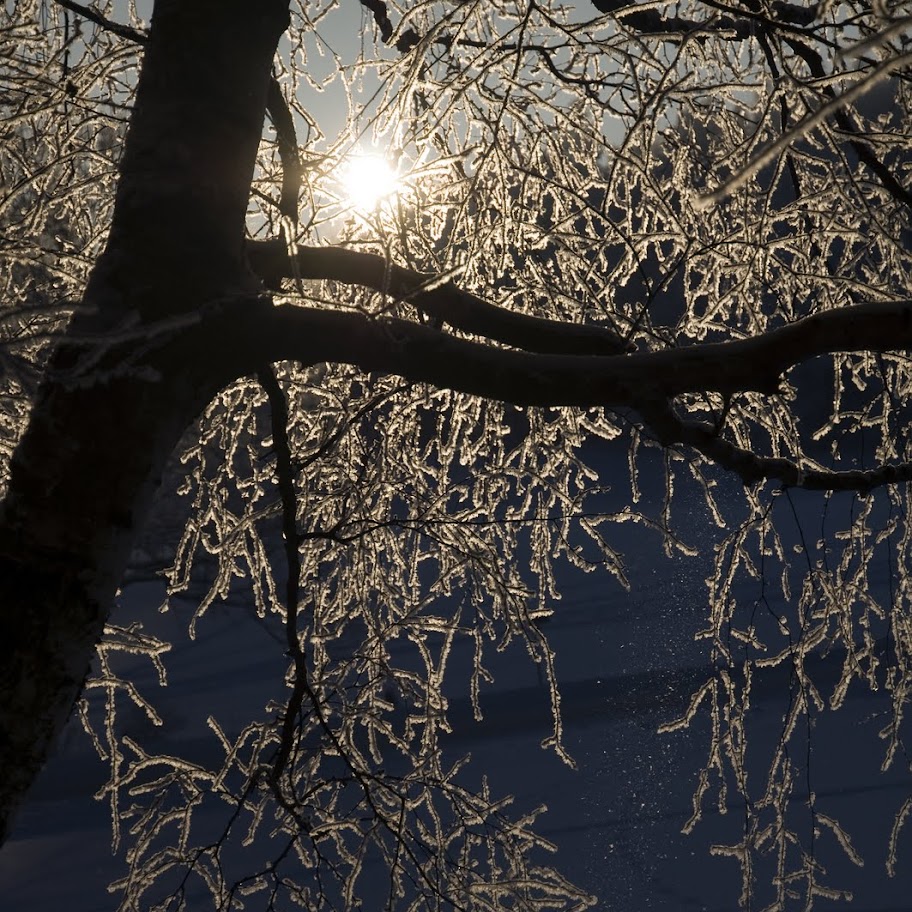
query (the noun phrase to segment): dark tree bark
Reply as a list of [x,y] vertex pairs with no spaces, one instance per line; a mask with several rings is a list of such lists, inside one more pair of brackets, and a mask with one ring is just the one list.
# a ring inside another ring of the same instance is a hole
[[68,717],[79,694],[132,545],[165,462],[179,436],[224,380],[206,365],[211,355],[202,333],[153,331],[164,319],[208,312],[229,320],[234,301],[260,289],[244,253],[244,221],[274,51],[289,18],[285,0],[157,0],[123,159],[114,217],[107,246],[90,279],[80,315],[73,320],[58,351],[12,463],[10,484],[0,518],[0,839],[8,834],[12,818]]

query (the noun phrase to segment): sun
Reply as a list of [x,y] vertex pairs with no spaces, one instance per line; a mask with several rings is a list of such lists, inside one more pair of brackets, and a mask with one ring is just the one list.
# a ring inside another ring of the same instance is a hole
[[397,192],[401,187],[396,171],[385,158],[379,155],[369,154],[356,154],[349,157],[341,170],[341,180],[344,196],[352,207],[364,212],[374,211],[382,200]]

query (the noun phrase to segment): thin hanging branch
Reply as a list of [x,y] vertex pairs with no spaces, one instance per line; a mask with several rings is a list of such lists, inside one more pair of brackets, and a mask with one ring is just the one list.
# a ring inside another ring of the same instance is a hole
[[297,503],[292,455],[288,432],[289,414],[286,400],[273,368],[264,365],[257,372],[257,379],[267,396],[270,408],[271,433],[276,460],[276,475],[282,507],[282,532],[287,574],[285,590],[285,630],[287,651],[295,667],[293,688],[286,707],[281,727],[280,747],[272,766],[272,778],[278,788],[295,744],[295,731],[308,694],[306,656],[300,640],[298,628],[301,564],[299,550],[301,542],[297,524]]

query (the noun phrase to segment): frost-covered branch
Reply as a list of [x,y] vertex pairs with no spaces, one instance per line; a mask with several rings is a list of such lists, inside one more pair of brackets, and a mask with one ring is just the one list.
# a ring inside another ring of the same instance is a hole
[[[0,662],[4,683],[15,677],[3,780],[2,821],[7,821],[68,713],[169,454],[179,445],[176,551],[169,591],[194,598],[191,636],[210,607],[239,594],[275,645],[275,689],[243,719],[205,719],[220,749],[204,764],[108,729],[113,813],[130,821],[123,912],[190,901],[227,909],[241,901],[319,907],[577,909],[591,902],[537,862],[530,816],[508,821],[502,796],[467,790],[445,734],[463,724],[451,696],[465,687],[465,719],[485,713],[495,651],[519,644],[545,680],[554,722],[546,743],[564,751],[555,656],[538,621],[556,610],[566,572],[595,570],[634,590],[641,562],[622,563],[633,539],[614,527],[635,521],[672,551],[703,552],[713,565],[700,630],[713,683],[694,699],[710,730],[709,757],[693,806],[737,796],[745,815],[729,849],[746,877],[745,907],[764,906],[759,890],[819,892],[815,830],[845,838],[817,796],[810,827],[796,826],[795,773],[813,795],[799,728],[823,707],[816,651],[845,652],[832,707],[860,680],[892,701],[885,761],[904,755],[912,669],[909,615],[912,339],[908,74],[889,63],[875,92],[861,92],[886,56],[908,61],[907,18],[868,2],[683,0],[681,4],[528,0],[511,3],[157,0],[148,38],[136,3],[7,3],[0,15],[6,115],[0,119],[0,297],[11,305],[0,322],[0,347],[44,379],[41,387],[0,372],[3,468],[3,636],[25,658]],[[758,779],[746,757],[752,668],[779,665],[790,707],[768,776]],[[351,204],[341,173],[358,145],[395,162],[400,187],[368,210]],[[76,365],[45,371],[48,314],[60,300],[81,301],[65,338]],[[815,535],[804,535],[787,509],[795,486],[873,495],[811,498]],[[149,712],[142,689],[117,684],[103,663],[97,690]],[[698,193],[723,186],[732,192],[709,208],[693,205]],[[695,529],[694,492],[713,520]],[[215,573],[200,599],[196,569]],[[374,891],[380,867],[389,881],[388,898]]]
[[[840,130],[847,135],[849,143],[859,158],[877,177],[884,188],[895,200],[912,209],[912,192],[902,185],[898,179],[877,154],[873,145],[865,138],[864,133],[849,110],[841,106],[837,106],[833,114],[833,119]],[[790,36],[785,40],[800,56],[813,76],[823,84],[823,93],[832,102],[836,100],[835,90],[826,84],[826,69],[820,54],[799,36]]]
[[748,164],[710,193],[700,199],[703,204],[717,203],[731,194],[754,174],[775,160],[790,146],[804,137],[813,129],[824,123],[827,118],[845,110],[848,105],[856,101],[894,73],[912,64],[912,52],[888,59],[865,73],[855,82],[840,94],[830,93],[829,100],[780,135],[751,159]]

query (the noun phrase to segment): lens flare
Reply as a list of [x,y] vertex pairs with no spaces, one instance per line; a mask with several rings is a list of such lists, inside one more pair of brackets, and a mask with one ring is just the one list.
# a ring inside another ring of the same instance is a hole
[[352,207],[364,212],[372,211],[385,199],[397,192],[400,186],[398,177],[395,170],[386,159],[379,155],[359,154],[349,158],[342,170],[341,180],[345,197]]

